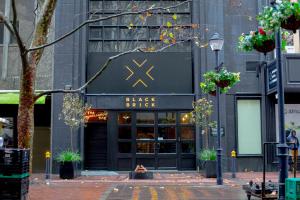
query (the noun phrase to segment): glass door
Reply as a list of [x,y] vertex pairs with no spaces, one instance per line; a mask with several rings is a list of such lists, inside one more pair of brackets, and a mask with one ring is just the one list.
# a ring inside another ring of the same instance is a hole
[[136,165],[142,165],[147,168],[150,169],[156,169],[156,165],[155,160],[156,150],[157,146],[155,136],[155,113],[151,112],[137,112],[136,115],[136,130],[135,128],[136,136]]
[[156,145],[157,143],[156,159],[157,169],[176,169],[177,167],[177,141],[176,120],[176,112],[159,112],[158,111],[157,116],[158,121],[157,126]]

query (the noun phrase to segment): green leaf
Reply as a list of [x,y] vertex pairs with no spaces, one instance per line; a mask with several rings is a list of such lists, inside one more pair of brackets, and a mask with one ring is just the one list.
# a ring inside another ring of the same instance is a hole
[[172,23],[168,21],[167,24],[168,29],[169,28],[172,27]]
[[175,20],[176,22],[177,18],[177,15],[175,13],[172,17],[174,21]]

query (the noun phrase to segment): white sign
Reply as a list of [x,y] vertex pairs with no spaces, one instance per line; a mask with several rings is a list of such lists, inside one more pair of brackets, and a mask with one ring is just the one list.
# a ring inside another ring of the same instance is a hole
[[[285,123],[284,127],[286,131],[287,130],[291,129],[295,130],[297,134],[296,136],[300,139],[300,104],[285,104],[284,107],[285,119]],[[276,141],[279,142],[279,132],[278,113],[278,104],[275,105],[276,119]]]

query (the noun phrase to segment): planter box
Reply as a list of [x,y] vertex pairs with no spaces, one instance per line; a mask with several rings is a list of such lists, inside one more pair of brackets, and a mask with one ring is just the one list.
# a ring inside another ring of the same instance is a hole
[[17,199],[20,200],[26,199],[26,195],[28,194],[29,184],[29,176],[22,178],[0,178],[0,199],[7,200]]
[[61,162],[60,165],[59,171],[59,175],[61,179],[72,179],[79,176],[78,165],[80,165],[76,162]]
[[153,179],[153,172],[149,172],[139,173],[132,171],[134,172],[129,172],[129,179]]
[[205,172],[204,176],[207,178],[215,178],[217,177],[216,172],[216,161],[205,161],[204,164],[204,174]]
[[28,173],[29,171],[30,149],[23,149],[7,148],[3,148],[1,149],[0,150],[0,175],[5,175],[5,176],[21,174]]

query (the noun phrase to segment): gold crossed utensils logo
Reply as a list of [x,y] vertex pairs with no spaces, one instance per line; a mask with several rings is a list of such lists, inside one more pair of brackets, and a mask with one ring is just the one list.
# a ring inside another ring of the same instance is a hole
[[[125,65],[125,67],[129,72],[130,73],[126,78],[125,80],[128,81],[132,79],[135,79],[133,85],[132,83],[132,87],[136,87],[139,84],[145,86],[143,87],[148,87],[145,80],[141,75],[145,75],[148,77],[153,81],[154,79],[152,75],[150,73],[154,67],[152,64],[149,68],[144,67],[147,62],[147,59],[146,59],[140,63],[134,59],[132,59],[133,64],[136,64],[132,66]],[[138,74],[135,76],[133,75]]]

